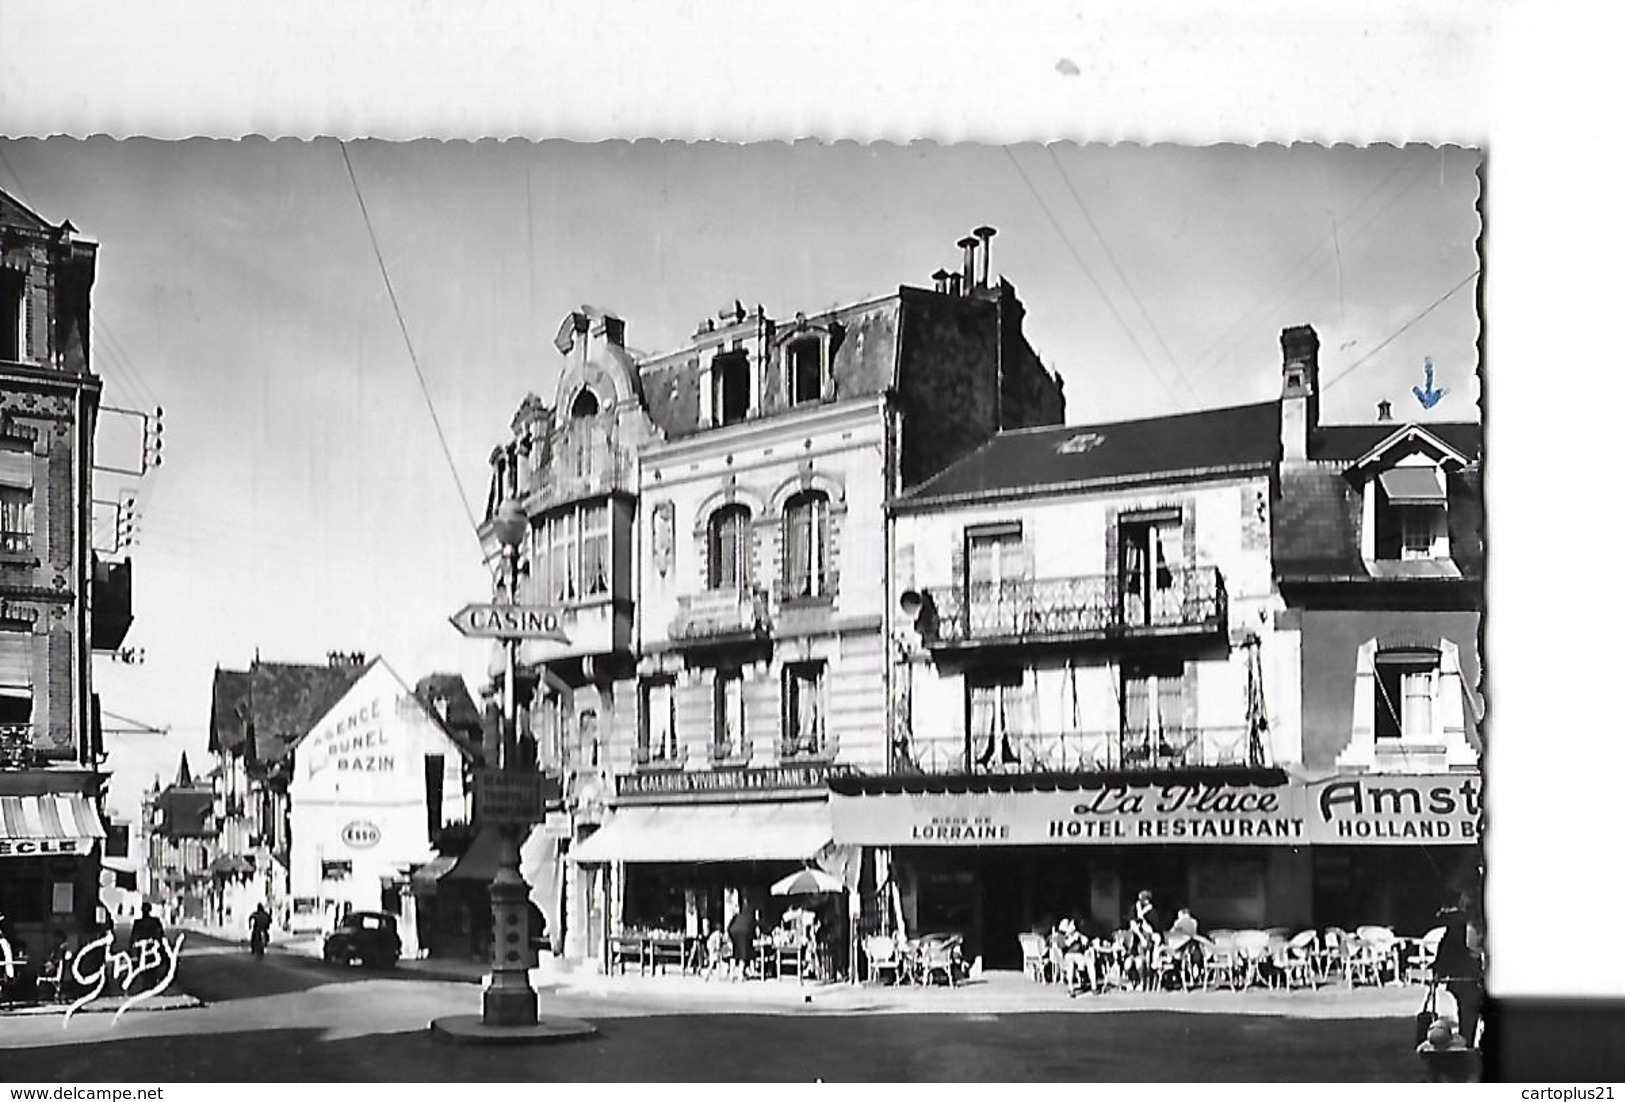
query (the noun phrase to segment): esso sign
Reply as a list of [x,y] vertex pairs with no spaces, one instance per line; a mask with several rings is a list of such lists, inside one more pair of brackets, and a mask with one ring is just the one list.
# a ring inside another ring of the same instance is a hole
[[365,821],[354,821],[344,826],[341,832],[341,841],[352,848],[371,848],[381,840],[381,831],[375,824]]

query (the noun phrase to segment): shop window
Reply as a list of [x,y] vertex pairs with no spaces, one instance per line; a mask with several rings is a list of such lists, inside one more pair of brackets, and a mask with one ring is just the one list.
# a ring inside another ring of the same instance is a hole
[[780,752],[782,757],[816,756],[825,749],[825,662],[800,662],[785,664],[783,675],[783,741]]
[[970,752],[977,767],[984,769],[1018,765],[1024,736],[1031,735],[1030,699],[1024,687],[1024,676],[1021,670],[1010,669],[979,673],[967,680],[968,708],[968,732]]
[[1375,657],[1376,684],[1377,688],[1373,734],[1378,741],[1431,741],[1435,730],[1434,717],[1440,659],[1436,651],[1378,651]]
[[829,569],[829,499],[823,492],[806,491],[791,498],[785,509],[785,542],[784,557],[786,598],[812,598],[828,595],[831,588]]
[[1121,611],[1124,622],[1131,625],[1147,625],[1180,621],[1183,603],[1181,562],[1183,555],[1182,525],[1179,514],[1125,519],[1119,524],[1119,579],[1122,600]]
[[746,750],[745,733],[744,684],[742,671],[735,669],[717,669],[714,682],[714,720],[712,744],[712,756],[715,761],[741,757]]
[[713,361],[711,375],[713,391],[713,409],[716,424],[725,426],[743,421],[750,411],[750,362],[747,354],[742,349],[717,354]]
[[1185,701],[1183,664],[1178,660],[1125,666],[1122,675],[1121,709],[1122,713],[1122,759],[1125,765],[1179,764],[1188,740],[1184,728]]
[[824,342],[817,337],[797,339],[787,346],[785,355],[787,366],[789,396],[791,405],[819,402],[824,388]]
[[750,511],[741,505],[728,505],[717,510],[708,521],[708,586],[712,589],[728,589],[742,591],[747,587],[750,572],[748,565]]
[[25,725],[31,723],[33,708],[33,633],[26,628],[7,630],[0,628],[0,725]]
[[1421,466],[1399,466],[1380,473],[1370,485],[1375,498],[1373,552],[1377,560],[1417,561],[1449,558],[1446,485],[1443,471],[1434,465]]
[[642,685],[639,742],[639,760],[645,762],[674,762],[678,757],[676,718],[675,682],[670,677],[646,679]]
[[0,273],[0,361],[21,362],[24,358],[25,341],[24,336],[25,311],[23,307],[24,295],[23,281],[17,273]]

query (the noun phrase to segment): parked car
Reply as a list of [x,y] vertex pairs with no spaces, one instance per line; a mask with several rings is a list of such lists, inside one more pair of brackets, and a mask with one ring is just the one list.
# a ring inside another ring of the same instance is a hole
[[393,966],[400,958],[401,944],[393,916],[383,912],[360,911],[350,913],[342,918],[336,930],[325,939],[323,952],[324,960],[330,963],[347,964],[357,960],[365,966]]

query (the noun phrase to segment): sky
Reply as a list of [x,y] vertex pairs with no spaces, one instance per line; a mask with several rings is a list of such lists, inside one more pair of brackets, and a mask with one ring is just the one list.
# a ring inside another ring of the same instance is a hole
[[[490,590],[468,516],[484,508],[489,455],[527,391],[551,401],[560,358],[551,341],[566,312],[589,303],[624,317],[629,346],[652,353],[681,345],[701,320],[738,300],[781,318],[929,283],[933,269],[958,267],[957,239],[983,223],[996,227],[991,264],[1023,297],[1029,343],[1065,379],[1069,422],[1088,423],[1273,399],[1279,392],[1280,329],[1310,323],[1320,334],[1323,422],[1369,421],[1382,398],[1405,420],[1478,420],[1478,153],[1458,147],[887,145],[360,141],[338,142],[0,139],[0,185],[55,223],[67,218],[101,244],[93,296],[92,361],[110,407],[163,412],[162,464],[144,478],[99,474],[98,498],[136,491],[135,624],[126,643],[145,654],[139,665],[98,658],[94,679],[106,713],[169,730],[167,736],[111,735],[114,817],[131,817],[155,773],[171,779],[181,751],[203,763],[212,670],[263,660],[322,662],[333,649],[382,655],[407,678],[456,669],[478,690],[488,652],[456,634],[446,617]],[[99,463],[123,468],[140,462],[140,421],[111,413],[98,431]],[[1428,410],[1412,395],[1429,360],[1444,397]],[[112,510],[98,509],[100,546],[112,543]]]

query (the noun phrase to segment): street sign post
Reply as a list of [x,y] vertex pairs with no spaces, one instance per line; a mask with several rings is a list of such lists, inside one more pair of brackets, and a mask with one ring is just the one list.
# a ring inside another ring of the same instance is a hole
[[533,639],[568,642],[568,637],[561,631],[559,610],[553,607],[509,604],[470,603],[448,619],[466,637],[510,640]]
[[526,826],[543,821],[547,800],[547,777],[542,773],[513,769],[484,769],[477,774],[476,815],[480,821],[493,825]]

